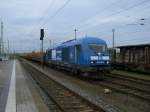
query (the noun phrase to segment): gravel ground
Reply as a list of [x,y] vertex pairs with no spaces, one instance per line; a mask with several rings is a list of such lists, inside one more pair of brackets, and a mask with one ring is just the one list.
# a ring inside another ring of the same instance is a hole
[[[105,88],[101,87],[97,85],[94,85],[82,80],[76,78],[65,74],[68,74],[66,73],[58,72],[58,71],[51,69],[47,67],[45,67],[44,70],[44,72],[52,78],[61,83],[65,86],[69,88],[79,94],[91,101],[99,106],[104,108],[106,111],[111,112],[145,112],[149,112],[150,108],[150,103],[147,103],[143,101],[133,97],[126,95],[118,93],[114,91],[113,91],[109,94],[105,94],[104,91]],[[39,68],[40,68],[40,65],[36,64]]]

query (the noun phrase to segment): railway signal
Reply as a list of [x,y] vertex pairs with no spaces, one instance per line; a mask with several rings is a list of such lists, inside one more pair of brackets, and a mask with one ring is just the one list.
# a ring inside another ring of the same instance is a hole
[[44,36],[44,29],[41,29],[40,34],[40,40],[43,40]]
[[43,43],[44,33],[44,29],[41,29],[40,31],[40,35],[41,45],[42,43],[41,48],[41,66],[44,67],[44,62],[43,57],[44,59],[43,48]]

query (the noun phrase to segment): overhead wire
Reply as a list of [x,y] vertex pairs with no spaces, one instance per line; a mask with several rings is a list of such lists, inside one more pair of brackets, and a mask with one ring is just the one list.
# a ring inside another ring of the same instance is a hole
[[[97,16],[106,10],[110,9],[109,8],[117,3],[118,3],[123,0],[118,0],[108,5],[107,7],[102,9],[99,13],[94,16],[95,18]],[[82,24],[86,21],[90,19],[88,19],[83,21],[79,23],[77,24],[79,25],[75,25],[73,26],[78,26]],[[89,18],[92,19],[94,17]]]
[[[52,18],[53,19],[65,6],[72,0],[67,0],[54,14],[49,17],[51,18],[49,18],[45,21],[44,21],[42,25],[39,26],[41,27],[47,23],[49,20],[50,22]],[[141,2],[134,5],[123,10],[113,14],[108,17],[113,16],[119,14],[122,12],[126,11],[138,6],[150,1],[150,0],[145,0]],[[115,2],[110,5],[117,3]],[[116,2],[121,1],[119,0]],[[105,9],[104,8],[104,10],[105,10]],[[42,16],[42,18],[43,18],[43,17]],[[32,29],[32,31],[33,31],[33,30]]]
[[[41,23],[44,19],[45,16],[49,11],[52,7],[55,1],[56,0],[52,0],[49,5],[48,7],[44,12],[38,21],[38,23]],[[32,32],[37,29],[37,25],[33,28],[32,29],[28,34],[34,33]]]
[[[106,10],[108,10],[108,7],[109,7],[123,0],[118,0],[114,2],[110,4],[109,4],[107,8],[102,9],[100,13],[99,11],[99,14]],[[67,28],[71,29],[69,28],[73,25],[71,25],[67,27]],[[83,21],[79,23],[80,26],[80,23],[82,23],[86,20]],[[97,13],[97,15],[98,15],[98,14]],[[74,26],[75,26],[75,25],[74,24]],[[68,32],[69,32],[69,31],[68,30]],[[70,34],[71,34],[71,33],[70,32]]]
[[[43,23],[38,27],[34,28],[29,34],[33,32],[32,31],[33,31],[40,28],[44,25],[49,21],[50,22],[58,13],[68,5],[71,0],[67,0],[60,8],[58,8],[56,12],[52,14],[49,18],[46,19],[48,20],[43,21]],[[44,15],[43,17],[42,15],[41,20],[43,20]],[[46,10],[47,13],[49,8]],[[45,12],[45,14],[46,14],[46,13]]]
[[[145,0],[141,2],[135,4],[120,11],[114,13],[106,17],[111,17],[117,15],[121,13],[132,9],[140,6],[150,1],[150,0]],[[82,27],[76,27],[79,28],[82,30],[82,28],[84,28],[84,26]],[[93,17],[91,18],[83,21],[86,21],[92,19]],[[115,2],[111,3],[113,4],[109,4],[111,5],[117,3]],[[128,26],[126,25],[120,25],[124,27],[124,26]],[[102,12],[106,9],[104,8]],[[116,2],[121,1],[119,0]],[[96,17],[98,15],[97,13]],[[150,6],[146,7],[147,8]],[[78,26],[81,24],[77,25]],[[87,25],[86,23],[85,25]],[[100,25],[99,23],[98,25]],[[108,9],[108,8],[107,7],[107,9]],[[82,23],[83,25],[83,22]],[[118,27],[117,26],[117,28],[118,28]]]
[[[110,15],[106,16],[106,18],[109,18],[119,14],[123,12],[129,11],[130,10],[134,8],[142,5],[148,2],[150,2],[150,0],[145,0],[143,1],[138,3],[124,9],[120,11],[114,13]],[[97,24],[100,25],[105,23],[100,23],[102,24]],[[90,26],[88,29],[91,28]],[[96,24],[96,26],[97,26],[97,25]],[[80,29],[81,29],[81,28],[80,27]],[[86,29],[87,29],[87,28],[86,27]]]
[[[121,29],[128,26],[134,26],[136,25],[143,26],[139,24],[141,23],[144,23],[145,26],[145,23],[150,23],[148,20],[150,19],[150,18],[145,18],[144,17],[145,21],[140,21],[140,17],[139,20],[131,22],[129,23],[131,24],[126,24],[120,25],[116,27],[115,26],[115,31],[117,29]],[[94,33],[97,33],[102,36],[103,35],[110,33],[111,33],[112,27],[111,29],[107,29],[102,31],[94,31]],[[99,33],[102,32],[104,33]]]
[[53,5],[55,1],[56,0],[52,0],[50,4],[41,17],[39,21],[40,22],[44,21],[45,15],[48,14]]
[[48,20],[44,22],[43,23],[41,26],[45,25],[48,21],[49,21],[49,22],[62,10],[68,5],[71,0],[67,0],[56,12],[52,15],[51,14],[50,18],[46,19]]
[[[123,10],[112,14],[107,17],[113,17],[111,16],[117,15],[123,12],[130,10],[134,8],[142,5],[150,1],[150,0],[147,0],[143,1],[134,5],[127,8]],[[132,32],[135,33],[140,33],[138,32]],[[144,32],[147,33],[149,31]],[[128,24],[124,25],[127,26],[127,25]],[[100,24],[99,23],[99,25],[100,25]],[[120,27],[119,26],[119,28],[120,28]]]
[[[127,26],[130,26],[130,24],[125,24],[125,25],[117,26],[117,27],[115,27],[115,29],[117,28],[117,29],[119,28],[119,29]],[[137,22],[134,21],[129,23],[135,23],[135,25],[138,25],[138,24],[140,25],[139,23],[140,23],[140,21],[136,21]],[[110,31],[111,29],[108,30],[104,30],[107,31],[107,33],[112,31]],[[145,18],[145,20],[148,20],[149,18]],[[136,18],[140,20],[141,18]],[[104,33],[99,35],[104,35]],[[145,3],[146,1],[145,2],[141,2],[141,3]],[[148,8],[149,6],[147,7],[146,8]],[[135,7],[135,5],[134,6]],[[132,7],[133,8],[133,6]],[[99,32],[101,32],[99,31]],[[136,6],[137,6],[137,5]],[[139,6],[139,5],[138,5]],[[131,8],[131,7],[130,7]],[[128,8],[129,9],[129,8]],[[145,8],[144,8],[145,9]],[[142,21],[141,21],[142,22]],[[139,23],[138,22],[139,22]],[[104,31],[103,31],[104,32]],[[106,33],[105,34],[106,34]]]
[[[150,0],[145,0],[141,2],[131,6],[120,11],[114,13],[108,16],[109,17],[120,14],[121,13],[132,9],[139,6],[144,4],[150,1]],[[61,10],[67,6],[67,4],[72,0],[68,0],[54,13],[52,13],[54,14],[50,16],[47,20],[43,21],[43,23],[40,27],[44,26],[46,23],[51,21]],[[99,25],[100,25],[100,24],[99,23]]]
[[[38,29],[46,24],[46,23],[51,21],[62,9],[66,7],[67,4],[68,6],[68,3],[72,0],[67,0],[58,10],[45,21],[44,20],[43,24],[38,27],[34,28],[29,34],[33,32],[34,30]],[[116,4],[118,2],[122,0],[117,0],[117,2],[113,2],[113,3],[109,5],[109,7],[103,9],[103,11],[107,9],[112,5]],[[44,14],[43,16],[40,18],[43,18]],[[41,20],[40,19],[40,21],[41,21]],[[68,30],[68,32],[69,32],[69,31]]]

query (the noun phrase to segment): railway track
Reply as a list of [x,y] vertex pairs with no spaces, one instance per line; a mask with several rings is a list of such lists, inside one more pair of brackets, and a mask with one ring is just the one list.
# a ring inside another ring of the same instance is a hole
[[136,90],[138,89],[133,88],[129,87],[131,88],[124,86],[112,83],[108,81],[104,81],[106,82],[97,82],[95,83],[105,87],[109,88],[118,92],[125,93],[123,94],[131,95],[140,99],[144,100],[148,102],[150,102],[150,94],[148,93],[146,93],[142,91]]
[[137,81],[135,81],[121,77],[122,78],[118,77],[120,78],[116,77],[111,77],[111,78],[107,76],[104,81],[97,81],[93,83],[97,83],[95,84],[106,87],[121,93],[133,96],[145,101],[150,102],[150,90],[148,85],[144,83],[140,83]]
[[130,76],[126,76],[112,73],[110,74],[105,75],[112,78],[115,78],[125,80],[136,83],[144,85],[150,86],[150,81],[145,80],[143,79],[135,78]]
[[65,87],[59,83],[55,81],[43,73],[37,70],[33,67],[24,63],[24,67],[29,71],[32,77],[41,88],[47,93],[50,98],[54,102],[58,109],[56,109],[60,111],[58,112],[105,112],[104,110],[88,101],[72,91]]
[[127,87],[128,88],[133,88],[140,91],[147,93],[149,93],[150,95],[150,86],[146,84],[142,84],[136,81],[129,80],[127,79],[126,81],[126,77],[124,80],[124,78],[112,77],[106,76],[105,79],[106,80],[112,83]]

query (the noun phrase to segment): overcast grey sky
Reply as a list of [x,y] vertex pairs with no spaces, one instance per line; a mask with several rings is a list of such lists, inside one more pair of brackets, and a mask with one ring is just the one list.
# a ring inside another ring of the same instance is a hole
[[[23,51],[21,52],[28,51],[39,50],[39,43],[40,45],[39,36],[39,29],[44,28],[46,33],[45,36],[45,48],[49,47],[49,39],[54,44],[67,40],[74,38],[74,29],[77,28],[78,30],[77,35],[77,39],[86,35],[91,36],[97,36],[105,40],[109,46],[111,46],[112,38],[112,29],[115,28],[115,46],[131,44],[150,43],[150,0],[0,0],[0,21],[4,21],[4,35],[5,41],[10,39],[11,49],[15,48],[16,51]],[[140,23],[144,23],[146,25],[140,25]],[[145,18],[145,20],[140,20],[141,18]]]

